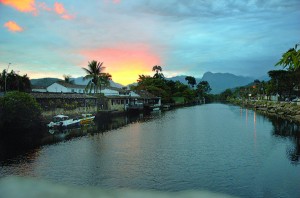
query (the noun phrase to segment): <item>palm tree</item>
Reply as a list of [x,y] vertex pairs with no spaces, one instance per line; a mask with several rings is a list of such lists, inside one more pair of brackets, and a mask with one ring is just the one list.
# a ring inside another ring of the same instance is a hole
[[111,80],[111,75],[107,73],[103,73],[102,71],[106,68],[103,66],[103,62],[98,62],[94,60],[92,60],[92,61],[88,63],[88,69],[86,68],[81,68],[88,74],[83,78],[86,79],[90,79],[90,80],[86,87],[86,91],[89,90],[90,94],[94,89],[94,93],[98,93],[98,90],[100,86],[100,94],[101,92],[101,85],[109,83],[110,78]]
[[154,65],[156,66],[153,66],[152,71],[155,71],[156,72],[153,77],[156,78],[162,78],[165,76],[161,73],[162,71],[162,67],[158,65]]
[[108,73],[101,73],[98,80],[98,85],[100,88],[100,94],[101,92],[101,87],[103,84],[104,88],[105,86],[109,86],[110,84],[110,80],[112,80],[112,76]]
[[300,68],[300,49],[297,50],[297,48],[300,44],[296,44],[295,47],[290,49],[282,55],[282,57],[275,65],[275,66],[282,65],[285,69],[287,66],[288,70],[294,71]]
[[74,84],[74,80],[71,80],[71,77],[73,76],[69,75],[63,75],[64,79],[64,82],[72,84]]

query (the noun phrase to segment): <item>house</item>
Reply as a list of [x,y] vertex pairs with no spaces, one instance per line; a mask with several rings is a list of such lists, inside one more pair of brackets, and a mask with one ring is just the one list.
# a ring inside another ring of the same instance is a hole
[[[137,107],[140,109],[152,109],[156,107],[161,107],[161,99],[148,92],[143,90],[137,91],[132,91],[118,88],[114,87],[103,87],[99,92],[103,94],[106,98],[99,98],[97,104],[98,104],[98,108],[103,109],[122,111],[128,110],[128,106],[132,108]],[[63,81],[59,81],[52,84],[47,87],[41,87],[33,86],[32,93],[47,92],[49,95],[49,97],[44,96],[43,97],[49,98],[50,96],[53,102],[53,98],[57,97],[59,93],[64,95],[64,97],[68,97],[73,98],[72,94],[78,98],[87,98],[85,97],[79,97],[80,94],[85,95],[85,91],[86,85],[79,85],[68,83]],[[51,93],[56,93],[56,95],[51,95]],[[84,100],[80,100],[81,104]],[[37,99],[38,95],[35,95]]]
[[56,93],[85,93],[85,85],[79,85],[68,83],[63,81],[59,81],[52,84],[46,88],[47,92]]

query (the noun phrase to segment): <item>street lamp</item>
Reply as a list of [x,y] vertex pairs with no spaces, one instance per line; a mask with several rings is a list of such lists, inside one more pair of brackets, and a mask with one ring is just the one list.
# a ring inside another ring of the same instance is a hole
[[9,63],[7,69],[5,73],[5,95],[7,90],[7,84],[6,86],[7,82],[8,70],[11,64],[12,63]]

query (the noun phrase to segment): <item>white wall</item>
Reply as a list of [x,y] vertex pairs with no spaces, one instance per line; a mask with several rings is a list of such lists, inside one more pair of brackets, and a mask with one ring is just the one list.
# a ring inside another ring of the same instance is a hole
[[65,87],[57,83],[53,83],[53,84],[47,87],[47,91],[50,92],[57,92],[61,93],[59,92],[67,93],[68,91],[69,90]]
[[102,92],[105,96],[118,95],[119,95],[119,92],[118,91],[105,88],[104,90],[101,90],[101,94]]

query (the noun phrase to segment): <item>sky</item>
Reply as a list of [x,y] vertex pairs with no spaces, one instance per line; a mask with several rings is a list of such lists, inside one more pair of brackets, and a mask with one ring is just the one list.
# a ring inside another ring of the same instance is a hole
[[150,0],[90,0],[86,1],[64,0],[55,1],[47,0],[0,0],[0,71],[7,69],[10,62],[9,72],[12,69],[22,75],[27,74],[31,79],[47,77],[63,78],[63,75],[69,75],[73,77],[86,76],[82,68],[87,66],[90,61],[95,60],[101,62],[106,67],[104,71],[111,74],[114,81],[125,85],[135,82],[140,74],[153,75],[152,69],[153,65],[160,65],[166,78],[178,75],[189,75],[199,78],[206,72],[232,73],[236,75],[259,77],[266,75],[269,70],[280,69],[274,66],[284,52],[300,43],[300,0]]

